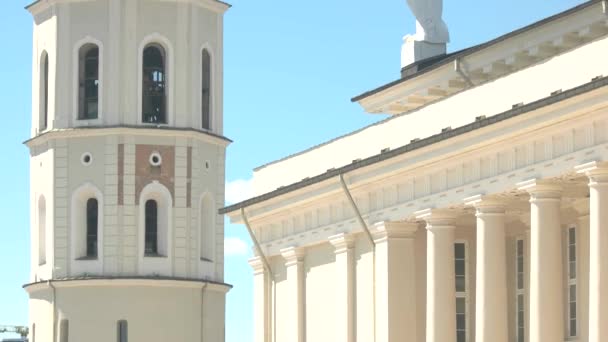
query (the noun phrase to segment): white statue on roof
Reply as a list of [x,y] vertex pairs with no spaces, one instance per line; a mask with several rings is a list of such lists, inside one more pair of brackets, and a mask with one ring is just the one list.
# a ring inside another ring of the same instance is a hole
[[406,0],[417,21],[417,28],[415,38],[418,41],[424,41],[430,43],[440,44],[449,42],[449,32],[446,23],[442,20],[443,4],[443,0]]

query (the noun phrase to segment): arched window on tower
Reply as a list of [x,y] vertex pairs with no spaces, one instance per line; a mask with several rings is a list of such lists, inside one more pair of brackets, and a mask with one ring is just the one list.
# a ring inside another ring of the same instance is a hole
[[202,129],[211,129],[211,63],[211,58],[209,53],[207,49],[203,49],[202,54],[202,87],[201,102],[202,124]]
[[40,196],[38,203],[38,251],[39,265],[46,264],[46,204],[44,196]]
[[86,240],[86,258],[96,258],[98,254],[98,202],[96,198],[91,198],[87,200],[86,209],[86,227],[87,231]]
[[200,259],[204,261],[213,261],[214,249],[214,242],[215,244],[214,235],[215,231],[214,226],[215,219],[215,214],[212,197],[211,195],[207,194],[201,199],[200,205],[199,220],[200,227],[199,236]]
[[79,106],[78,119],[94,119],[98,118],[99,86],[99,49],[97,45],[88,43],[82,46],[79,51]]
[[145,256],[155,256],[159,254],[158,245],[158,205],[156,201],[151,199],[146,201],[145,206],[145,251],[144,249]]
[[49,81],[49,59],[47,51],[43,51],[41,57],[40,63],[39,84],[40,89],[39,112],[39,131],[45,131],[48,125],[48,107],[49,103],[48,99]]
[[166,56],[165,51],[159,44],[152,44],[145,47],[143,51],[142,90],[142,122],[147,123],[167,123],[166,114],[166,79],[165,62]]

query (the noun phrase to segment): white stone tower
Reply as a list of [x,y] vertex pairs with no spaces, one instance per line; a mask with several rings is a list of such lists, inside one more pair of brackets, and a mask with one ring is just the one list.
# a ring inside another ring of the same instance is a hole
[[193,341],[224,342],[225,296],[230,286],[223,283],[223,220],[216,212],[224,203],[224,171],[225,149],[230,141],[222,136],[223,38],[223,15],[229,5],[215,0],[40,0],[27,7],[34,19],[33,40],[33,106],[31,139],[26,142],[31,154],[31,282],[24,286],[30,297],[30,342],[105,341]]

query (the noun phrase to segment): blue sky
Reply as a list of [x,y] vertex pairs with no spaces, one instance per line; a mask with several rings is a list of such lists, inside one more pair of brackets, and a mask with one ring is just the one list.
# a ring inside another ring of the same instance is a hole
[[[254,167],[317,144],[384,118],[366,114],[349,98],[399,77],[401,40],[403,35],[414,32],[415,24],[404,0],[324,0],[291,1],[285,2],[262,0],[232,0],[233,7],[225,15],[225,135],[235,141],[228,149],[227,182],[242,181],[230,189],[243,189]],[[4,184],[0,195],[0,324],[27,324],[27,296],[21,287],[29,278],[29,206],[28,150],[22,143],[29,135],[31,101],[31,18],[23,8],[29,2],[22,0],[3,1],[0,13],[0,40],[5,44],[0,51],[1,80],[0,87],[0,115],[4,120],[4,131],[0,136],[0,146],[4,146],[0,171]],[[520,0],[498,1],[468,0],[445,0],[444,15],[452,36],[447,50],[454,51],[483,42],[583,2],[579,0]],[[252,274],[247,262],[250,243],[244,227],[227,224],[226,281],[235,287],[228,295],[227,312],[227,342],[252,342]]]

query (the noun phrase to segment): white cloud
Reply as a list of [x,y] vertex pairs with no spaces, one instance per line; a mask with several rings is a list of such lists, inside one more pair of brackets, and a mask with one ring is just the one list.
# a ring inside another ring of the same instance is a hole
[[239,238],[233,237],[227,237],[224,241],[224,250],[225,256],[243,256],[248,254],[250,250],[249,246],[246,242]]
[[225,195],[225,199],[227,204],[231,204],[240,202],[250,198],[253,196],[252,180],[237,179],[233,181],[226,183]]

